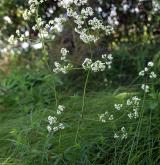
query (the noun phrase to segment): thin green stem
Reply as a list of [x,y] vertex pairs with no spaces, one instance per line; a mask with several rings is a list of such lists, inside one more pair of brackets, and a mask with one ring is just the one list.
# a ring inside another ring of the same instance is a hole
[[146,92],[144,91],[143,99],[141,109],[141,111],[138,124],[134,135],[133,140],[131,147],[131,148],[128,159],[127,164],[127,165],[131,162],[129,162],[131,157],[131,155],[134,149],[136,137],[137,137],[137,144],[138,142],[139,137],[140,133],[140,132],[142,121],[143,116],[144,112],[144,104],[146,96]]
[[90,71],[88,70],[85,82],[83,93],[82,103],[81,114],[80,118],[78,122],[78,125],[75,138],[75,143],[77,143],[78,134],[80,129],[80,125],[83,118],[84,118],[84,114],[85,100],[87,85],[89,77]]
[[[84,87],[82,101],[81,114],[80,118],[78,122],[78,125],[75,138],[75,144],[77,144],[78,134],[79,134],[80,126],[84,117],[84,113],[85,103],[86,91],[89,78],[90,72],[90,70],[88,70],[85,82]],[[91,60],[93,55],[92,52],[91,45],[89,43],[89,47],[91,58]]]
[[[44,39],[40,31],[41,31],[39,26],[37,23],[38,27],[37,25],[40,35],[40,40],[42,44],[44,58],[43,56],[42,59],[44,63],[47,67],[48,71],[51,72],[50,65],[49,67],[48,60],[48,54],[46,50],[45,43]],[[53,86],[55,98],[55,103],[56,109],[58,105],[58,101],[56,87],[55,80],[53,80]],[[41,162],[43,164],[44,157],[45,153],[46,147],[49,141],[48,137],[44,145],[43,154]],[[38,10],[39,6],[38,5],[36,12],[36,21],[38,18]],[[61,135],[61,134],[60,132],[59,143],[59,151],[60,149]]]

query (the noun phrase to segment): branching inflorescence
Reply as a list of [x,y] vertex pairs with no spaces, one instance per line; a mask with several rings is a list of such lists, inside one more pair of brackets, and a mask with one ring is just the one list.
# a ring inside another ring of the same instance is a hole
[[49,125],[47,127],[48,132],[53,132],[54,133],[58,131],[58,130],[62,130],[66,128],[65,127],[64,123],[63,123],[59,121],[62,114],[65,110],[65,107],[62,105],[58,105],[57,111],[56,115],[57,114],[56,116],[52,117],[53,116],[48,116],[48,121]]
[[[41,45],[41,48],[45,46],[44,41],[49,39],[54,40],[56,36],[56,32],[62,32],[63,28],[63,24],[69,19],[73,20],[75,26],[74,31],[78,34],[81,41],[89,46],[95,43],[99,40],[101,36],[106,36],[111,35],[113,31],[113,27],[109,25],[105,25],[102,20],[94,16],[95,15],[94,11],[92,7],[88,6],[87,0],[58,0],[58,6],[66,10],[66,14],[62,14],[54,19],[47,21],[38,15],[38,9],[39,5],[43,4],[46,0],[28,0],[29,9],[25,10],[23,16],[25,20],[29,19],[34,15],[36,16],[35,21],[35,25],[30,28],[34,31],[38,31],[38,39]],[[80,121],[79,119],[78,125],[75,142],[76,142],[79,131],[81,121],[82,122],[85,103],[85,98],[87,85],[90,72],[96,73],[111,69],[113,58],[112,54],[102,54],[100,59],[92,59],[92,51],[90,58],[85,58],[81,65],[81,69],[87,71],[86,81],[84,87],[82,107]],[[136,120],[139,116],[140,107],[140,103],[141,99],[136,96],[134,96],[129,98],[122,104],[117,103],[113,105],[114,112],[116,113],[123,112],[123,115],[127,117],[131,120]],[[73,70],[75,66],[71,63],[73,62],[68,59],[69,51],[65,48],[61,48],[60,53],[61,53],[59,61],[55,61],[53,71],[56,74],[66,74]],[[56,104],[57,112],[55,117],[49,116],[48,121],[49,125],[47,127],[48,132],[56,132],[65,128],[64,123],[58,120],[65,109],[65,107],[61,105],[57,106]],[[139,72],[139,77],[143,77],[145,81],[141,86],[145,93],[148,93],[150,89],[149,85],[147,85],[147,81],[151,79],[155,79],[157,76],[153,70],[154,62],[148,62],[147,66],[143,70]],[[20,28],[16,32],[17,38],[13,35],[9,36],[8,42],[12,45],[17,46],[19,42],[23,42],[30,35],[28,31],[23,33]],[[115,115],[108,111],[105,111],[105,113],[99,115],[100,122],[105,123],[108,121],[113,123],[116,119],[116,115]],[[126,128],[123,126],[117,131],[113,130],[114,134],[113,137],[116,139],[126,139],[128,135]],[[44,42],[42,45],[42,41]]]

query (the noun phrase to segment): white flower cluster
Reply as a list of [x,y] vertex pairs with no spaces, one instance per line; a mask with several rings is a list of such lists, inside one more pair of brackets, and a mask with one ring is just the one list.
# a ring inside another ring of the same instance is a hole
[[118,18],[117,7],[113,4],[112,4],[110,13],[108,13],[107,18],[108,23],[113,26],[118,26],[119,24]]
[[58,73],[60,73],[67,74],[71,69],[72,71],[73,65],[69,63],[67,65],[63,65],[56,61],[55,64],[54,62],[55,68],[54,67],[53,72]]
[[35,49],[41,49],[43,46],[42,41],[40,40],[45,39],[54,40],[55,36],[55,33],[60,32],[61,32],[63,28],[63,23],[67,20],[64,17],[60,16],[61,17],[57,17],[52,20],[48,21],[48,23],[47,23],[41,19],[43,18],[40,17],[36,19],[36,23],[32,28],[32,30],[37,31],[38,31],[38,40],[37,40],[34,42],[28,41],[28,39],[30,35],[29,30],[24,31],[24,29],[20,29],[16,30],[16,32],[17,36],[15,38],[13,34],[8,40],[10,44],[14,42],[14,46],[16,42],[17,43],[24,49],[26,49],[30,46],[34,48]]
[[61,115],[62,113],[65,109],[66,108],[62,105],[58,105],[57,111],[57,115]]
[[138,110],[139,112],[140,99],[136,96],[134,96],[130,99],[128,99],[126,104],[128,105],[126,106],[132,107],[132,110],[133,112],[128,113],[128,116],[130,119],[135,118],[135,119],[139,117]]
[[[154,63],[150,61],[149,63],[148,61],[147,67],[146,67],[141,71],[139,72],[139,76],[144,77],[144,76],[148,76],[149,79],[153,79],[157,78],[157,76],[153,70],[152,72],[152,69],[154,65]],[[146,93],[149,92],[149,86],[146,84],[142,84],[141,87]]]
[[152,2],[153,8],[153,12],[156,13],[160,11],[160,5],[158,1],[154,0]]
[[[100,38],[94,34],[98,31],[96,30],[101,30],[105,31],[106,35],[110,35],[113,30],[114,29],[110,26],[107,26],[103,25],[102,21],[95,17],[90,19],[89,18],[94,15],[94,12],[92,8],[90,7],[84,7],[85,4],[87,4],[87,0],[61,0],[63,1],[59,1],[59,5],[67,10],[67,15],[68,17],[72,17],[77,25],[77,26],[75,29],[76,32],[80,35],[80,39],[85,43],[95,42]],[[81,8],[79,12],[76,11],[77,6],[78,8],[80,6]],[[84,25],[88,26],[87,28],[83,28]]]
[[61,32],[63,28],[63,23],[67,20],[64,17],[60,16],[61,17],[57,17],[53,20],[51,20],[47,23],[45,23],[45,20],[44,22],[40,16],[36,21],[36,24],[31,28],[35,31],[38,30],[39,32],[38,36],[41,38],[44,38],[53,40],[55,38],[55,34],[54,36],[53,32]]
[[[59,17],[56,17],[52,20],[50,20],[46,22],[46,19],[45,21],[40,17],[39,16],[36,20],[36,24],[32,27],[32,30],[36,31],[36,29],[39,33],[38,34],[39,38],[44,39],[42,38],[53,40],[55,38],[55,34],[54,36],[53,32],[61,32],[63,29],[63,23],[67,20],[63,17],[65,16],[60,15]],[[29,19],[32,15],[37,15],[36,10],[37,10],[39,5],[48,0],[30,0],[28,1],[29,9],[26,9],[23,15],[23,16],[25,20]],[[21,35],[21,39],[23,39],[23,37],[25,36]]]
[[26,37],[29,37],[29,31],[25,31],[23,34],[19,29],[15,31],[17,32],[16,33],[18,37],[19,41],[21,41],[21,42],[25,40]]
[[[47,127],[48,132],[54,132],[54,133],[61,129],[61,130],[64,129],[65,129],[65,127],[64,123],[59,122],[57,117],[56,116],[52,117],[53,116],[48,116],[48,121],[49,125]],[[57,115],[61,115],[62,113],[65,109],[66,108],[62,105],[59,105],[57,109]]]
[[72,64],[68,62],[67,58],[66,58],[69,52],[66,48],[62,48],[61,51],[61,60],[62,64],[56,61],[54,63],[55,68],[53,70],[54,73],[61,73],[66,74],[71,70],[73,69],[73,65]]
[[115,139],[119,139],[119,138],[123,140],[123,139],[127,139],[128,134],[127,133],[125,127],[123,127],[121,128],[119,133],[115,133],[114,136]]
[[123,107],[126,107],[130,111],[132,111],[127,114],[130,119],[134,118],[135,119],[139,117],[138,110],[139,112],[140,99],[136,96],[134,96],[128,99],[127,100],[125,104],[114,104],[114,108],[118,111],[122,110]]
[[8,38],[8,42],[12,45],[17,45],[18,42],[17,39],[16,40],[14,35],[12,35]]
[[[16,36],[12,35],[9,37],[8,42],[9,42],[8,47],[10,47],[10,49],[12,48],[14,50],[18,50],[15,52],[19,51],[19,52],[23,50],[27,50],[30,46],[31,47],[34,49],[40,49],[44,46],[43,45],[40,41],[36,42],[38,41],[32,42],[27,40],[29,36],[30,35],[28,30],[24,31],[24,29],[22,30],[18,30],[20,29],[16,30],[16,35],[14,35]],[[11,54],[13,54],[12,52]],[[19,54],[18,52],[17,54]]]
[[148,74],[149,74],[149,77],[152,78],[156,78],[157,77],[155,73],[153,72],[151,72],[151,70],[154,65],[154,63],[150,61],[149,63],[148,61],[147,67],[143,68],[145,69],[139,72],[139,76],[144,76]]
[[108,54],[107,56],[107,54],[103,54],[102,57],[102,59],[106,60],[105,61],[106,66],[107,64],[108,69],[112,68],[111,67],[111,63],[112,65],[113,58],[112,54]]
[[13,45],[9,44],[5,44],[3,48],[0,49],[1,58],[2,57],[4,58],[8,56],[20,55],[22,53],[20,49],[14,48],[13,49]]
[[69,52],[66,48],[61,48],[61,55],[62,53],[61,60],[63,61],[67,61],[66,57]]
[[112,62],[113,58],[111,54],[108,55],[104,54],[102,56],[102,60],[105,60],[103,61],[98,60],[94,62],[92,62],[92,59],[86,58],[82,64],[83,69],[86,70],[90,69],[91,70],[94,72],[104,71],[106,68],[107,65],[108,69],[112,68],[111,67]]
[[105,65],[106,64],[99,60],[96,61],[91,64],[91,70],[94,72],[104,71],[106,67]]
[[[58,6],[65,8],[68,8],[73,2],[73,0],[59,0],[58,2]],[[56,1],[57,0],[55,0],[55,1]]]
[[103,114],[99,115],[99,119],[102,123],[106,123],[107,119],[108,120],[110,121],[114,119],[114,116],[109,114],[109,112],[107,111]]
[[28,1],[29,9],[26,9],[23,14],[23,18],[26,20],[27,20],[33,15],[36,13],[37,6],[41,4],[45,1],[47,0],[30,0]]
[[58,5],[59,6],[60,6],[66,9],[69,7],[71,7],[72,3],[73,4],[77,6],[81,6],[86,4],[87,2],[87,0],[59,0]]
[[86,4],[87,2],[87,0],[74,0],[74,4],[78,6],[81,6]]
[[143,89],[145,93],[148,93],[150,88],[149,89],[149,85],[145,84],[142,84],[141,87],[142,91]]
[[87,29],[84,29],[80,30],[76,28],[75,27],[75,31],[80,35],[80,39],[85,43],[95,42],[94,43],[100,38],[94,35],[88,33],[90,32],[87,32]]
[[113,30],[114,29],[110,26],[104,26],[102,21],[98,19],[95,17],[94,18],[89,20],[88,23],[91,27],[92,30],[98,30],[96,29],[100,30],[100,29],[104,31],[105,31],[106,35],[110,35],[110,34]]
[[114,104],[114,108],[119,111],[122,109],[123,105],[124,104]]
[[[136,96],[134,96],[128,99],[127,100],[125,104],[114,104],[114,107],[116,111],[121,111],[123,107],[127,107],[125,108],[129,110],[129,111],[127,115],[130,119],[137,119],[139,116],[139,112],[138,114],[140,103],[140,99]],[[99,115],[99,119],[102,123],[106,123],[107,120],[114,120],[114,115],[110,115],[107,110],[104,114]],[[127,137],[127,133],[125,129],[125,127],[124,128],[123,126],[119,132],[114,134],[114,138],[116,139],[118,138],[122,139],[126,139]]]
[[21,46],[23,48],[24,45],[19,45],[19,43],[17,38],[13,35],[12,35],[6,40],[7,41],[2,43],[4,44],[0,45],[1,46],[0,51],[1,56],[8,56],[12,55],[10,56],[14,55],[12,56],[16,55],[20,55],[22,53],[22,49],[19,49],[19,46]]
[[83,19],[87,19],[89,17],[87,16],[92,16],[94,13],[93,9],[90,7],[85,7],[87,8],[82,8],[81,13],[81,17],[82,15]]

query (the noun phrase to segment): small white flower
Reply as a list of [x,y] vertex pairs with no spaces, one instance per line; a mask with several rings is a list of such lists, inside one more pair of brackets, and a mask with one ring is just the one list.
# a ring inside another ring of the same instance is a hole
[[48,121],[50,125],[51,125],[57,122],[57,118],[56,117],[48,116]]
[[11,35],[8,40],[9,43],[13,45],[16,45],[18,43],[17,40],[16,40],[14,35]]
[[107,58],[107,54],[102,54],[102,59],[106,59]]
[[61,48],[61,53],[64,57],[65,56],[70,52],[65,48]]
[[113,60],[113,58],[112,54],[109,54],[108,57],[109,60]]
[[134,112],[134,117],[135,119],[139,117],[138,111],[136,109]]
[[133,117],[132,113],[129,113],[128,116],[131,120]]
[[129,106],[132,105],[132,102],[129,98],[127,101],[127,105]]
[[53,127],[53,131],[56,132],[58,131],[58,127]]
[[64,110],[65,110],[65,106],[61,105],[58,105],[57,112],[58,115],[61,115]]
[[151,79],[157,78],[157,75],[153,72],[151,72],[149,76]]
[[155,66],[154,65],[154,63],[150,61],[149,63],[148,61],[148,66],[151,67]]
[[121,139],[124,140],[122,139],[127,139],[127,135],[129,135],[125,132],[124,134],[123,132]]
[[109,120],[113,120],[114,119],[113,115],[110,115]]
[[125,127],[122,127],[121,130],[123,133],[126,132]]
[[102,59],[106,60],[105,61],[106,66],[107,64],[108,69],[112,68],[111,67],[112,62],[113,58],[112,54],[107,54],[109,55],[105,54],[102,54]]
[[106,120],[110,120],[110,121],[114,119],[114,116],[113,115],[109,115],[108,111],[107,111],[103,114],[99,115],[99,119],[102,123],[106,123]]
[[57,115],[61,115],[63,113],[59,110],[57,110]]
[[16,30],[16,33],[19,37],[21,33],[20,34],[20,30]]
[[59,109],[62,113],[65,109],[65,107],[63,105],[58,105],[58,111]]
[[52,130],[52,128],[49,124],[47,127],[48,132],[51,132]]
[[119,136],[116,132],[114,135],[114,137],[115,139],[120,138],[123,140],[124,139],[126,139],[128,134],[127,133],[125,127],[122,127],[120,131],[122,132],[119,132]]
[[145,72],[148,72],[149,69],[146,67],[144,69]]
[[149,91],[149,86],[145,84],[142,84],[141,87],[147,94]]
[[114,137],[115,139],[119,138],[119,134],[118,136],[115,132]]
[[65,129],[65,127],[63,123],[59,123],[59,128],[61,129]]
[[103,118],[104,120],[105,114],[102,114],[99,116],[100,120],[101,122]]
[[91,64],[91,70],[94,72],[104,71],[106,67],[105,64],[106,63],[104,63],[99,60],[95,61],[95,62]]
[[104,119],[101,120],[102,123],[106,123],[106,120]]
[[123,106],[123,104],[114,104],[115,109],[119,111],[119,109],[120,111]]
[[[55,67],[53,70],[54,73],[61,73],[65,74],[69,72],[71,69],[72,71],[73,65],[69,63],[66,65],[62,65],[58,62],[57,61],[54,63]],[[65,61],[67,59],[64,58],[63,60]]]
[[141,100],[136,96],[134,96],[133,95],[132,100],[136,102]]
[[85,18],[88,18],[88,16],[92,16],[94,13],[92,8],[90,7],[85,8],[87,9],[83,8],[82,7],[81,14],[83,17],[83,18],[87,19]]
[[143,70],[139,72],[139,76],[144,76],[145,74],[145,72]]
[[132,98],[127,100],[127,105],[131,107],[129,108],[132,108],[132,112],[128,113],[128,116],[130,119],[135,118],[135,119],[139,117],[138,111],[139,109],[140,100],[137,96],[133,96]]
[[86,58],[82,64],[83,69],[85,69],[86,70],[91,68],[92,60],[88,58]]

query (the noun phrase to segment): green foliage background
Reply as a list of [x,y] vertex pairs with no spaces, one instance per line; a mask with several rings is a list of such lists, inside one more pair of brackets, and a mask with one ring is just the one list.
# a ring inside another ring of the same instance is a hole
[[[73,71],[66,76],[57,76],[52,73],[53,62],[58,58],[59,52],[61,47],[65,47],[71,51],[70,59],[79,67],[84,58],[89,56],[88,47],[83,44],[71,28],[74,22],[66,23],[64,30],[61,34],[58,34],[55,41],[51,41],[46,43],[49,52],[48,69],[44,64],[42,59],[44,55],[42,51],[36,51],[30,48],[27,52],[23,51],[20,55],[6,57],[8,60],[6,64],[0,66],[0,164],[5,165],[9,164],[22,165],[45,165],[49,164],[88,165],[112,164],[119,165],[138,165],[158,165],[160,160],[160,122],[159,118],[160,114],[160,49],[159,45],[160,25],[160,13],[153,13],[151,7],[141,3],[145,12],[146,18],[141,20],[140,17],[130,13],[125,14],[119,11],[118,14],[121,21],[119,26],[115,28],[114,34],[108,38],[104,37],[97,43],[93,49],[94,58],[98,59],[99,55],[107,51],[112,53],[114,57],[113,68],[110,72],[105,72],[101,74],[91,74],[88,82],[86,99],[85,118],[78,137],[79,143],[75,145],[74,140],[82,103],[82,95],[86,72],[82,71]],[[114,103],[122,103],[129,97],[135,95],[142,97],[143,93],[139,90],[142,80],[137,78],[139,71],[145,67],[147,61],[154,61],[156,71],[158,78],[152,83],[151,92],[145,99],[143,108],[144,114],[141,120],[141,125],[140,130],[136,130],[138,121],[132,122],[127,118],[123,117],[115,123],[120,127],[125,125],[128,130],[129,138],[124,141],[117,141],[112,138],[113,134],[112,130],[116,126],[109,122],[105,125],[99,122],[98,114],[104,113],[107,110],[114,112]],[[15,33],[16,28],[25,28],[31,32],[30,39],[35,39],[38,35],[32,32],[31,28],[35,21],[34,17],[27,22],[23,20],[22,15],[24,10],[27,6],[27,1],[17,0],[0,0],[0,37],[2,44],[7,44],[7,37]],[[62,119],[67,123],[65,131],[52,135],[48,134],[46,128],[48,115],[52,115],[56,114],[54,87],[53,82],[56,84],[58,101],[68,107]],[[56,6],[56,9],[51,17],[57,16],[65,11],[58,8],[56,2],[49,0],[44,6],[40,6],[39,12],[47,21],[46,12],[49,6]],[[107,5],[105,0],[101,4],[94,0],[88,1],[95,10],[98,5],[107,10]],[[6,23],[3,16],[8,16],[13,20],[11,24]],[[107,3],[113,3],[119,8],[121,1],[112,1],[108,0]],[[96,13],[105,23],[107,18],[103,18],[101,14]],[[106,77],[108,81],[107,87],[104,82]],[[138,0],[133,2],[138,5]],[[59,142],[60,136],[62,140]]]

